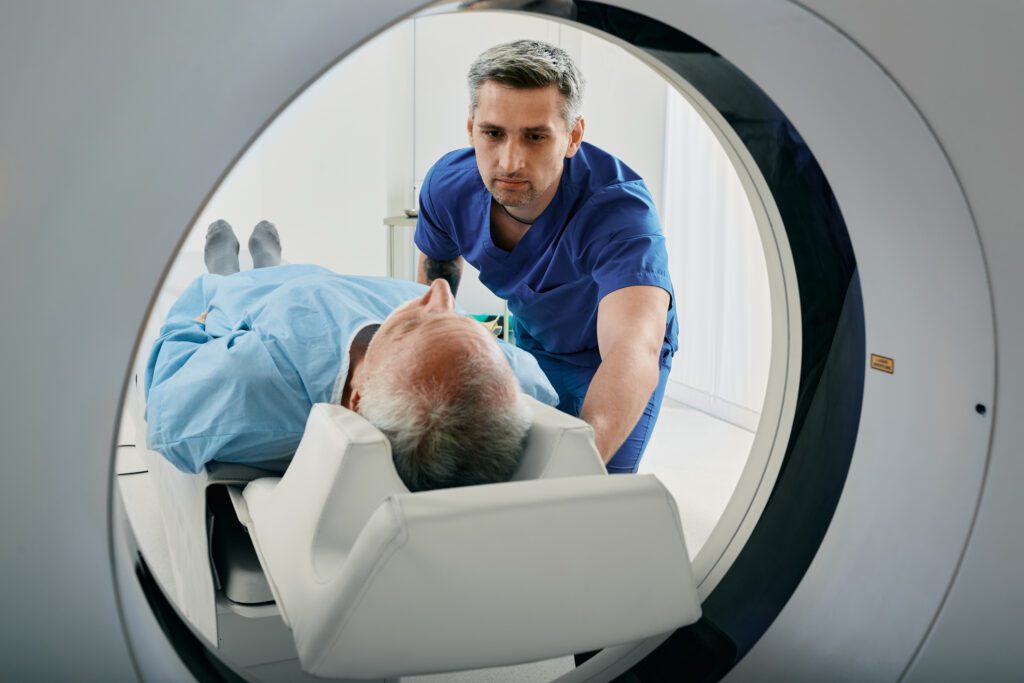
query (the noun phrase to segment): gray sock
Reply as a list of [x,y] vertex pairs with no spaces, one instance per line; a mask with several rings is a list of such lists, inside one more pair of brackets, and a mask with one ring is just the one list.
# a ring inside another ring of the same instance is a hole
[[238,257],[239,243],[229,223],[223,220],[217,220],[209,226],[204,251],[204,259],[208,272],[212,274],[227,275],[239,272],[239,262]]
[[256,225],[248,241],[248,248],[252,258],[254,268],[270,267],[280,265],[281,261],[281,246],[279,236],[275,226],[264,219]]

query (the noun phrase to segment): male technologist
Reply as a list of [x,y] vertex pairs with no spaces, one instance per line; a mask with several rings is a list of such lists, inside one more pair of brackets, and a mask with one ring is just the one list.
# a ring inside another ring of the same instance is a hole
[[445,154],[430,170],[421,188],[415,241],[421,252],[418,279],[424,284],[445,278],[456,292],[464,258],[479,270],[481,282],[510,305],[517,345],[533,354],[559,394],[561,410],[579,416],[592,425],[599,451],[610,473],[635,472],[657,418],[678,334],[664,240],[652,198],[642,179],[615,157],[583,141],[584,120],[580,113],[583,81],[575,65],[562,49],[537,41],[522,40],[488,49],[472,64],[468,77],[471,100],[467,127],[472,147]]
[[211,273],[197,278],[172,307],[148,358],[145,382],[148,445],[184,471],[196,473],[213,459],[281,470],[300,442],[313,403],[337,403],[360,413],[389,438],[397,472],[411,491],[504,481],[512,474],[521,456],[531,417],[519,389],[552,404],[554,393],[530,355],[499,342],[477,322],[457,313],[447,282],[439,281],[428,287],[394,279],[343,276],[313,265],[280,265],[280,243],[273,225],[261,221],[248,242],[255,269],[239,273],[237,240],[226,221],[217,221],[208,232],[204,258]]

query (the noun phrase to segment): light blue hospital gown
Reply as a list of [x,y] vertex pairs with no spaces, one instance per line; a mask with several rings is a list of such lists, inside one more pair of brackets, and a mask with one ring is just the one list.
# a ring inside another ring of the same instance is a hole
[[[348,371],[348,351],[354,335],[366,325],[382,322],[395,307],[424,293],[425,286],[402,280],[340,275],[313,265],[288,265],[240,272],[227,276],[205,274],[196,279],[172,307],[148,358],[144,386],[149,448],[162,454],[180,470],[196,473],[212,460],[259,465],[279,461],[295,453],[313,403],[339,403]],[[557,403],[557,396],[530,354],[505,344],[501,345],[524,391],[549,404]],[[197,320],[206,311],[205,323]]]

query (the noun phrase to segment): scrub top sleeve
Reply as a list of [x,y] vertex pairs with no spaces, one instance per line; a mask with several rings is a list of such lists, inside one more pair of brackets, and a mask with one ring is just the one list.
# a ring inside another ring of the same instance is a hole
[[594,266],[592,270],[593,277],[598,287],[598,300],[602,299],[611,292],[630,286],[655,286],[664,289],[672,298],[670,309],[674,304],[674,297],[668,267],[664,238],[661,234],[642,234],[611,241],[605,245],[596,253]]
[[429,258],[437,260],[455,260],[461,253],[458,245],[453,238],[451,230],[452,226],[442,218],[446,212],[441,207],[435,204],[434,169],[428,172],[420,191],[418,215],[414,236],[414,241],[418,249]]

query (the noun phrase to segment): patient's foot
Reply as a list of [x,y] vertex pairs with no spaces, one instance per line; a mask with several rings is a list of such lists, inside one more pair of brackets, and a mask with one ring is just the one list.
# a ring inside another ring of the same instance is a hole
[[256,225],[248,241],[248,248],[252,258],[254,268],[260,268],[281,265],[281,246],[278,233],[274,225],[264,219]]
[[239,271],[239,243],[230,225],[225,220],[217,220],[208,227],[204,252],[204,258],[207,269],[211,274],[230,275]]

